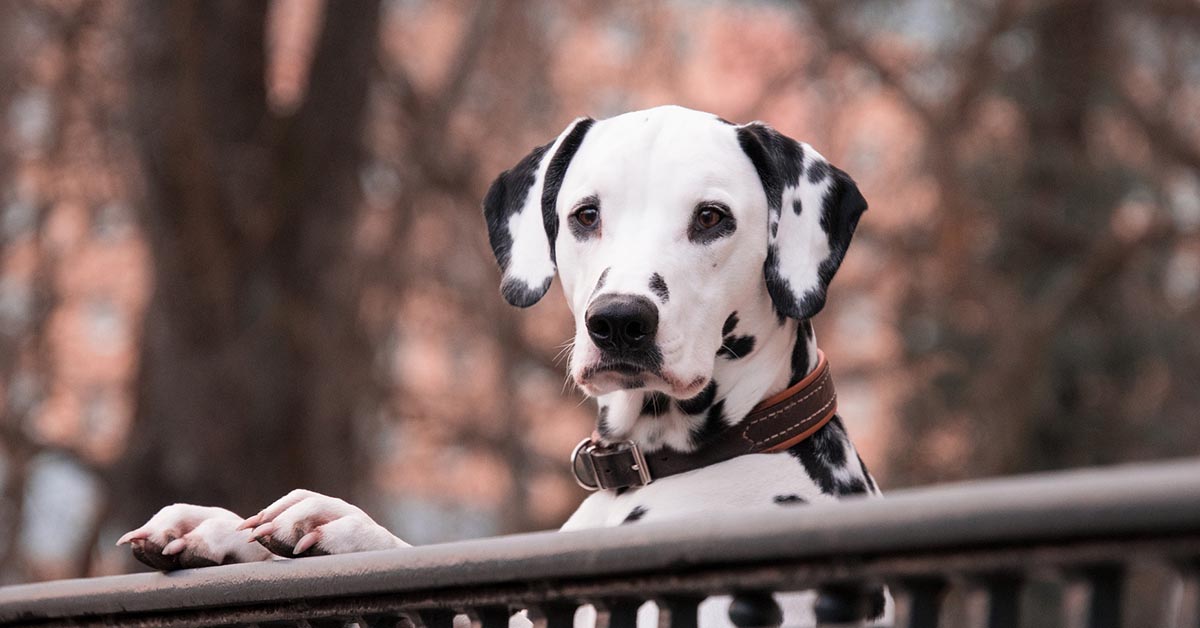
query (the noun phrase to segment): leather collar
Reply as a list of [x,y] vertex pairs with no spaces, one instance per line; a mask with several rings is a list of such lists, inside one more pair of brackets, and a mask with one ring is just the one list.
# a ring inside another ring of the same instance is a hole
[[836,394],[825,355],[818,350],[818,363],[815,369],[801,381],[756,405],[742,421],[723,430],[695,451],[685,453],[666,448],[644,454],[634,441],[624,441],[608,444],[602,443],[596,435],[581,442],[572,453],[572,470],[578,484],[588,490],[614,489],[645,485],[657,479],[686,472],[747,454],[781,452],[808,438],[832,419],[836,411]]

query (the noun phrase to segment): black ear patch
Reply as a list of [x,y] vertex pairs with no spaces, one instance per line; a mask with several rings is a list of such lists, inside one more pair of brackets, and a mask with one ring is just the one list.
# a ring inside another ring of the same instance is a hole
[[558,231],[558,218],[556,209],[557,199],[564,177],[571,162],[583,141],[585,136],[595,122],[589,118],[584,118],[577,122],[560,144],[550,161],[546,171],[541,200],[541,205],[544,227],[550,246],[551,261],[556,263],[555,245]]
[[[593,121],[585,117],[576,121],[564,133],[555,150],[550,154],[554,141],[534,149],[512,168],[500,174],[490,187],[483,201],[483,212],[488,229],[489,241],[503,275],[501,293],[510,304],[526,308],[537,302],[547,291],[555,274],[554,257],[554,242],[557,232],[555,201],[568,166]],[[550,217],[556,220],[547,220],[546,207],[548,197]]]
[[[552,142],[536,148],[522,159],[516,166],[500,174],[490,186],[483,203],[483,211],[488,230],[489,241],[502,273],[507,274],[511,260],[513,241],[509,226],[510,218],[524,207],[531,190],[535,186],[541,161]],[[538,293],[540,286],[534,287],[517,278],[505,276],[500,290],[508,302],[519,307],[526,307],[536,302],[549,286],[547,285]]]
[[[737,128],[738,141],[760,178],[768,203],[768,253],[764,265],[764,276],[778,316],[799,319],[811,318],[823,308],[828,286],[843,259],[859,219],[868,206],[853,180],[844,172],[830,164],[814,150],[759,122]],[[824,233],[829,250],[823,259],[812,260],[811,233],[818,228]],[[820,215],[813,215],[813,205],[819,207]],[[784,205],[791,206],[792,212],[782,212]]]

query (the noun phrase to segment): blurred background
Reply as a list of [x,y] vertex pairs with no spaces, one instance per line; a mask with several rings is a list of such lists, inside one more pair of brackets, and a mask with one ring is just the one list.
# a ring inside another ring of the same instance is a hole
[[670,102],[705,110],[739,122],[761,119],[813,145],[857,179],[871,204],[816,328],[840,382],[843,417],[884,489],[958,479],[1199,454],[1200,448],[1200,5],[1193,0],[880,0],[592,2],[583,0],[142,1],[25,0],[0,3],[0,583],[129,571],[127,552],[111,547],[118,535],[176,500],[224,506],[248,516],[295,486],[346,497],[413,544],[557,527],[584,496],[567,475],[567,453],[591,428],[593,407],[567,385],[558,352],[573,330],[558,288],[530,311],[504,305],[478,205],[491,179],[580,115],[600,117]]

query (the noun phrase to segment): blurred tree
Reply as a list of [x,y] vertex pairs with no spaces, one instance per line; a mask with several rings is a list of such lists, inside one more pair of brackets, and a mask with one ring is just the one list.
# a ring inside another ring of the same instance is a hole
[[[924,165],[936,182],[941,202],[928,228],[891,243],[915,270],[897,312],[904,339],[902,361],[912,374],[897,436],[906,443],[891,448],[892,481],[904,484],[1125,461],[1157,456],[1194,454],[1200,428],[1194,413],[1200,400],[1193,381],[1200,352],[1196,308],[1171,309],[1163,297],[1166,262],[1196,236],[1194,227],[1181,230],[1167,200],[1170,178],[1181,166],[1197,176],[1196,146],[1162,120],[1149,121],[1128,93],[1132,76],[1161,70],[1162,102],[1178,98],[1190,67],[1176,56],[1195,43],[1200,17],[1193,3],[1165,1],[1149,7],[1120,6],[1093,0],[1025,3],[1005,0],[955,8],[929,54],[885,54],[852,25],[869,21],[875,6],[815,0],[805,3],[828,46],[870,69],[924,127]],[[1014,105],[1015,127],[998,145],[989,145],[981,111],[985,103]],[[1157,63],[1145,49],[1149,40],[1121,37],[1134,25],[1158,36]],[[1121,142],[1147,141],[1148,160],[1139,149]]]
[[360,195],[358,183],[369,81],[377,61],[379,2],[348,2],[325,14],[309,69],[308,89],[293,113],[271,109],[265,83],[267,1],[194,1],[138,3],[134,32],[133,116],[147,194],[142,219],[153,259],[155,289],[146,314],[137,393],[137,415],[129,437],[129,451],[117,477],[118,519],[128,525],[143,520],[163,505],[180,501],[226,506],[247,516],[296,486],[354,498],[369,466],[356,419],[376,412],[381,398],[372,345],[360,319],[361,267],[350,244]]
[[[1085,0],[903,0],[677,3],[460,0],[371,4],[292,0],[141,2],[30,0],[0,4],[0,103],[4,205],[0,207],[0,449],[0,577],[14,580],[121,569],[105,536],[173,501],[213,502],[248,514],[297,485],[335,493],[363,504],[415,542],[555,526],[581,499],[562,458],[590,428],[591,414],[563,384],[555,347],[573,332],[558,290],[532,310],[514,311],[495,296],[497,276],[477,208],[489,179],[581,114],[599,117],[671,101],[740,120],[765,119],[812,143],[859,178],[872,205],[826,312],[816,322],[844,387],[852,431],[886,487],[986,474],[1192,453],[1200,436],[1196,364],[1200,362],[1200,130],[1196,126],[1200,14],[1192,0],[1118,4]],[[20,556],[46,484],[36,477],[50,458],[98,483],[93,525],[70,548],[83,554],[74,566],[46,567],[62,557]],[[121,239],[106,236],[112,206],[142,213]],[[99,352],[89,342],[115,326],[126,342]],[[95,277],[105,272],[137,286],[119,296]],[[90,305],[102,300],[123,314],[98,323]],[[125,263],[77,254],[84,249],[128,253]],[[150,282],[156,290],[143,319],[143,297]],[[119,375],[80,377],[82,366]],[[126,407],[131,392],[138,410],[131,426]]]

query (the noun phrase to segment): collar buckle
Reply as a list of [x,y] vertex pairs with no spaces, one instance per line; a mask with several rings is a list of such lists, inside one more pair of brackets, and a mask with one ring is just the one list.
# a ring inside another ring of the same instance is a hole
[[576,483],[586,490],[591,491],[649,485],[653,480],[644,455],[636,443],[628,440],[607,445],[602,445],[589,438],[582,441],[575,447],[571,455],[571,468]]

